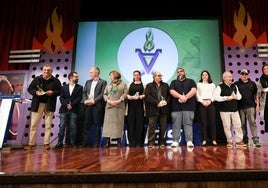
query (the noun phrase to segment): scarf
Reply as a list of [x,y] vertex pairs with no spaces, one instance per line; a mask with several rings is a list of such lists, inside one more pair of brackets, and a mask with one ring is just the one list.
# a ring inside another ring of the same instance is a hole
[[112,86],[110,92],[111,95],[115,95],[118,90],[118,86],[121,82],[121,79],[117,79],[111,82],[111,84]]

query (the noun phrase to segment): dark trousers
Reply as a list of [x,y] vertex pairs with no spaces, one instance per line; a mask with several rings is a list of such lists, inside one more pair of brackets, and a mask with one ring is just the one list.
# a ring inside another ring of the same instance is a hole
[[201,128],[202,132],[203,141],[207,141],[208,137],[208,130],[209,130],[211,135],[211,139],[216,141],[216,109],[213,103],[206,107],[204,106],[200,103],[199,106],[199,115],[201,124]]
[[158,141],[159,145],[164,144],[165,144],[165,137],[167,121],[167,115],[166,115],[160,114],[162,115],[155,116],[151,116],[149,117],[148,134],[148,143],[151,144],[151,143],[154,144],[155,142],[155,135],[156,125],[159,118],[159,124],[160,130],[159,135],[159,139]]
[[[94,106],[87,106],[85,109],[85,119],[83,133],[83,138],[82,145],[87,146],[98,146],[100,142],[100,132],[103,121],[103,110]],[[91,142],[91,136],[93,136],[93,142]],[[91,132],[94,131],[93,133]]]
[[143,146],[144,144],[144,113],[143,109],[136,110],[135,108],[131,108],[129,105],[128,115],[127,117],[128,122],[127,129],[128,127],[127,137],[128,135],[129,146]]

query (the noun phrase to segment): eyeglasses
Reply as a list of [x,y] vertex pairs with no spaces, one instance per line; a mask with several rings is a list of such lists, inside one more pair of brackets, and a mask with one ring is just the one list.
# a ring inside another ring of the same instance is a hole
[[164,75],[157,75],[158,77],[162,77]]
[[241,75],[249,75],[246,73],[241,73]]

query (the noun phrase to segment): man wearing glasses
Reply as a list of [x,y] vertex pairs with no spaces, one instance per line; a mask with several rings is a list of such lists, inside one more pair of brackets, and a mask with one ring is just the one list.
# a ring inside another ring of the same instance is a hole
[[148,118],[148,146],[149,148],[153,148],[155,144],[156,134],[155,135],[156,126],[157,122],[159,122],[160,132],[159,130],[159,135],[158,144],[161,149],[165,149],[165,135],[168,115],[169,113],[169,106],[168,108],[170,95],[169,92],[169,85],[166,83],[162,81],[162,76],[161,72],[157,71],[153,73],[153,80],[152,82],[147,84],[145,90],[145,100],[146,114]]
[[258,130],[256,123],[256,112],[259,111],[259,98],[257,95],[257,87],[256,83],[249,78],[248,74],[249,74],[248,70],[244,69],[240,71],[240,76],[239,80],[235,82],[242,96],[241,100],[238,101],[238,104],[239,112],[241,120],[243,135],[243,140],[245,144],[248,144],[248,140],[247,121],[248,120],[252,137],[253,143],[255,147],[261,147],[261,145],[259,141]]

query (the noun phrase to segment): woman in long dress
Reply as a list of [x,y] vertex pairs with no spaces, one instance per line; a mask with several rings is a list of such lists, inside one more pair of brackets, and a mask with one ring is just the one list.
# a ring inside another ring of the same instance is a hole
[[127,84],[123,81],[121,79],[121,75],[118,71],[114,70],[109,73],[109,76],[111,81],[108,85],[107,83],[103,96],[106,103],[103,128],[102,136],[107,138],[107,142],[106,147],[110,146],[110,139],[112,138],[116,138],[117,142],[117,146],[121,147],[121,139],[123,135],[124,122],[125,110],[125,100],[127,96]]
[[127,128],[128,132],[127,132],[129,144],[130,147],[134,147],[138,146],[139,147],[143,147],[144,145],[144,97],[145,97],[144,93],[145,87],[142,82],[141,79],[141,72],[137,70],[136,69],[133,73],[133,82],[129,85],[128,89],[127,102],[127,110],[128,124]]

